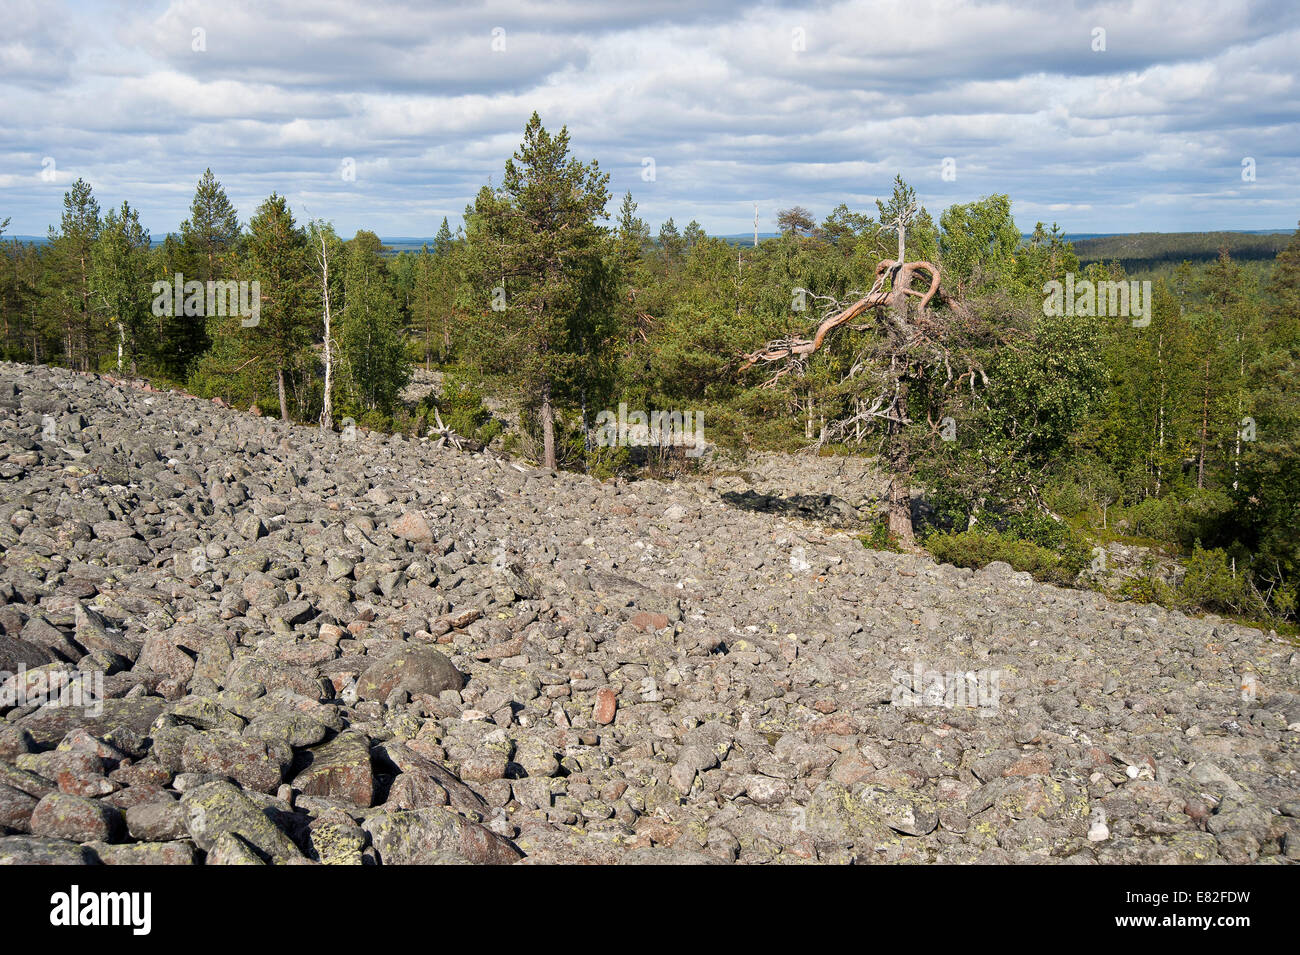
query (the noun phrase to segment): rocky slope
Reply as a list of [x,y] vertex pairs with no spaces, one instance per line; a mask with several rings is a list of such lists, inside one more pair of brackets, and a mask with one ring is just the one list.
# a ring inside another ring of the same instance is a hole
[[997,564],[975,573],[915,557],[869,552],[854,539],[728,504],[698,485],[606,484],[361,431],[352,439],[61,371],[0,364],[0,669],[8,670],[0,711],[0,860],[107,863],[744,862],[1276,862],[1300,859],[1300,657],[1289,643],[1255,630],[1037,584]]

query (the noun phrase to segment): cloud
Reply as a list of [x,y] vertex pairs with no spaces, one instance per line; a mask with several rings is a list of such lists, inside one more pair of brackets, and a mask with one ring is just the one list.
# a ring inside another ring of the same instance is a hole
[[[533,109],[549,127],[568,126],[579,158],[598,158],[616,195],[630,188],[649,221],[696,219],[716,234],[746,232],[757,200],[763,229],[771,229],[778,208],[798,202],[822,216],[841,201],[866,210],[901,172],[932,210],[992,193],[1010,193],[1021,226],[1054,219],[1073,232],[1288,227],[1300,214],[1300,98],[1293,52],[1300,46],[1300,10],[1285,2],[1145,1],[1076,4],[931,1],[734,4],[705,0],[637,4],[474,2],[453,5],[342,0],[64,4],[6,0],[0,69],[0,216],[12,216],[11,233],[41,233],[58,215],[63,191],[79,175],[92,182],[103,207],[130,199],[157,235],[177,227],[203,169],[211,165],[246,218],[273,189],[288,196],[298,214],[331,218],[344,234],[363,227],[388,235],[431,235],[444,214],[454,221],[482,184],[497,181]],[[640,177],[645,156],[656,160],[653,183]],[[1257,164],[1254,183],[1240,177],[1246,156]],[[56,160],[54,181],[41,176],[45,156]],[[339,175],[344,158],[355,162],[355,181]],[[943,160],[953,159],[956,180],[941,176]]]

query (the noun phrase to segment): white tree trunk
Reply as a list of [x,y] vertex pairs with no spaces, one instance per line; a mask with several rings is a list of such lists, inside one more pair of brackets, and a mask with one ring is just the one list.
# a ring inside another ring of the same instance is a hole
[[324,316],[324,388],[323,405],[320,422],[321,428],[333,429],[332,413],[332,346],[331,311],[328,281],[328,251],[323,230],[319,230],[321,244],[321,252],[318,260],[321,267]]

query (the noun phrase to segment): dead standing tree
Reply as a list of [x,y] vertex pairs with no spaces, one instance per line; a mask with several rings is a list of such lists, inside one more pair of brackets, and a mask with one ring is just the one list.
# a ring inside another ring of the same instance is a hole
[[334,426],[332,401],[333,353],[331,305],[329,283],[329,253],[323,221],[317,230],[321,248],[316,258],[320,268],[324,325],[323,340],[324,379],[323,394],[323,405],[319,420],[320,428],[332,431]]
[[[921,345],[936,343],[935,332],[940,330],[927,308],[940,291],[941,269],[928,261],[904,262],[906,233],[918,209],[914,200],[899,206],[893,216],[882,224],[898,235],[898,258],[879,261],[871,291],[845,308],[835,301],[811,337],[773,340],[758,350],[743,356],[742,371],[759,364],[780,364],[765,386],[771,386],[788,373],[803,373],[808,357],[822,347],[831,331],[872,313],[882,334],[877,363],[882,372],[878,393],[848,421],[838,423],[840,427],[865,420],[882,419],[885,423],[884,457],[889,474],[888,523],[889,533],[906,547],[915,546],[909,489],[910,457],[902,431],[911,422],[907,415],[909,379],[913,373],[913,356]],[[913,288],[919,278],[925,283],[922,289]]]

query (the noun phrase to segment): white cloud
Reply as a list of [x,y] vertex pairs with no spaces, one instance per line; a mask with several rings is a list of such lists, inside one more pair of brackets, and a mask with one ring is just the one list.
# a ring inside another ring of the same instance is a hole
[[[842,200],[866,209],[900,171],[932,206],[1002,191],[1011,195],[1022,226],[1053,216],[1072,231],[1289,226],[1300,214],[1300,108],[1293,51],[1300,45],[1300,12],[1272,0],[1229,6],[1208,0],[1059,5],[912,0],[740,6],[706,0],[645,4],[487,2],[459,5],[333,0],[62,5],[6,0],[0,59],[0,215],[12,215],[11,233],[44,233],[71,178],[84,174],[105,206],[130,199],[158,234],[177,227],[201,170],[211,165],[246,217],[272,189],[299,198],[347,232],[363,226],[388,235],[431,235],[445,213],[454,219],[489,177],[495,182],[534,108],[550,128],[568,124],[577,156],[599,159],[616,194],[630,188],[648,219],[700,220],[711,232],[745,232],[757,199],[768,230],[779,206],[799,202],[821,216]],[[1240,182],[1241,157],[1257,159],[1258,181]],[[41,158],[57,157],[57,182],[40,180]],[[337,175],[344,156],[356,160],[355,183]],[[656,182],[639,177],[644,155],[656,160]],[[956,159],[956,181],[938,176],[945,156]],[[1106,51],[1092,50],[1092,29],[1106,29]],[[505,51],[491,49],[496,27],[504,29]],[[204,29],[205,50],[194,50],[194,29]]]

